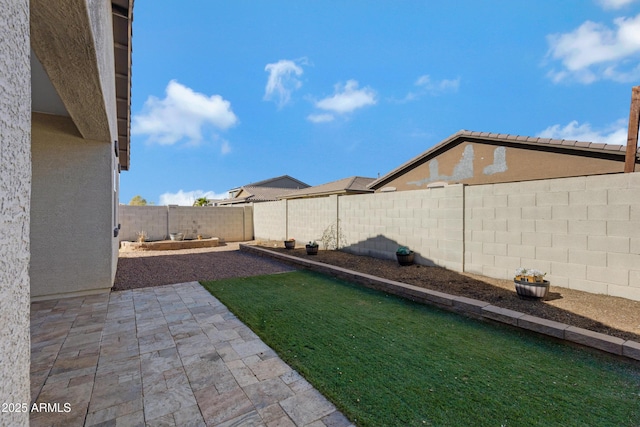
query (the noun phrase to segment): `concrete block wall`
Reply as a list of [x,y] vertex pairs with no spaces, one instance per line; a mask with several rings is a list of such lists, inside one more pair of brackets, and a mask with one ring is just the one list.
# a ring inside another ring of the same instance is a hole
[[138,231],[145,231],[148,240],[161,240],[168,239],[170,233],[179,232],[184,233],[186,238],[195,238],[199,233],[206,237],[217,237],[229,241],[244,241],[253,239],[253,214],[251,206],[239,207],[200,207],[160,206],[135,206],[121,205],[119,211],[119,219],[121,227],[119,237],[120,241],[136,241]]
[[640,173],[631,173],[470,186],[452,185],[447,187],[412,191],[298,200],[256,204],[254,223],[257,239],[283,240],[288,235],[299,240],[310,240],[335,220],[333,208],[335,202],[346,251],[383,258],[393,258],[398,245],[405,245],[416,251],[418,263],[439,265],[457,271],[465,271],[496,278],[511,279],[517,267],[536,268],[545,272],[552,285],[640,300]]
[[253,213],[253,206],[244,206],[243,209],[244,232],[243,236],[242,241],[248,241],[254,239],[254,231],[253,220],[254,222]]
[[279,201],[255,203],[253,206],[253,217],[254,235],[256,240],[283,240],[287,238],[287,200],[281,200]]
[[496,278],[511,278],[515,269],[521,266],[539,269],[548,273],[547,277],[553,285],[640,300],[640,173],[569,178],[465,187],[465,271],[477,273]]
[[348,243],[347,250],[357,253],[386,258],[394,258],[396,249],[400,245],[409,246],[416,254],[418,262],[428,265],[439,265],[457,271],[463,271],[463,240],[462,223],[464,202],[462,185],[454,185],[448,187],[402,192],[340,197],[339,214],[343,231]]
[[342,196],[334,196],[255,204],[254,222],[256,239],[265,240],[282,240],[286,237],[292,237],[302,244],[310,240],[320,240],[325,229],[338,222],[344,249],[350,252],[384,258],[393,258],[399,245],[409,246],[418,255],[418,261],[424,264],[440,265],[458,271],[463,271],[463,233],[462,223],[464,202],[462,185],[454,185],[449,187],[405,192]]
[[338,216],[338,196],[334,195],[327,197],[304,199],[296,199],[287,201],[288,223],[288,238],[295,238],[298,245],[303,245],[310,241],[316,241],[322,249],[321,239],[325,230],[337,222]]
[[168,206],[168,219],[169,233],[180,232],[185,234],[185,238],[194,239],[199,233],[206,237],[217,237],[222,238],[227,241],[243,241],[245,237],[244,228],[245,224],[244,217],[244,207],[192,207]]
[[120,224],[119,241],[136,241],[138,232],[144,231],[149,240],[163,240],[168,239],[168,218],[166,206],[137,206],[121,205],[119,208],[119,222]]

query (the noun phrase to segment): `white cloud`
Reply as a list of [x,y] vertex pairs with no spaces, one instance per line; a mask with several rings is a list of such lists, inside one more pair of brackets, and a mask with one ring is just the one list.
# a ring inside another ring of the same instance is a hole
[[432,81],[429,75],[424,75],[419,77],[415,83],[415,85],[420,87],[425,90],[432,93],[439,93],[449,91],[455,92],[459,89],[460,79],[451,80],[445,79],[438,81]]
[[638,0],[597,0],[597,3],[601,5],[603,8],[608,10],[613,9],[620,9]]
[[626,145],[627,141],[627,121],[624,119],[620,119],[603,129],[597,130],[592,128],[589,123],[580,124],[574,120],[564,126],[558,124],[551,126],[541,132],[536,136],[547,138],[573,140],[589,142],[603,143],[615,145]]
[[374,105],[377,103],[375,91],[368,87],[359,89],[357,80],[349,80],[343,85],[339,84],[335,85],[335,92],[333,96],[327,97],[315,103],[315,107],[325,110],[340,114],[349,113],[357,109],[370,105]]
[[421,75],[414,84],[419,90],[410,92],[401,100],[395,102],[403,103],[416,100],[426,95],[439,95],[448,92],[457,92],[460,84],[460,78],[454,79],[432,80],[429,75]]
[[205,197],[208,199],[223,199],[228,197],[226,193],[219,194],[212,191],[205,191],[201,190],[187,191],[180,190],[176,193],[164,193],[160,195],[159,201],[159,205],[164,206],[169,205],[192,206],[196,199],[201,197]]
[[310,121],[316,123],[324,123],[333,121],[335,119],[334,115],[330,114],[311,114],[306,118]]
[[[281,60],[275,63],[270,63],[265,66],[265,71],[270,72],[265,89],[264,100],[270,100],[277,98],[278,107],[281,108],[285,105],[290,102],[292,92],[300,88],[302,84],[298,78],[303,74],[303,69],[296,61],[288,60]],[[298,60],[301,65],[306,65],[306,59]]]
[[548,35],[547,39],[550,47],[548,57],[561,62],[562,70],[551,70],[548,75],[555,82],[566,80],[575,80],[584,84],[588,84],[600,79],[606,79],[621,82],[630,82],[640,78],[640,14],[632,18],[621,17],[614,20],[615,28],[610,28],[600,23],[588,21],[570,33]]
[[231,153],[231,147],[228,141],[224,140],[222,142],[221,149],[221,153],[224,154],[228,154],[230,151]]
[[181,140],[186,139],[193,143],[199,142],[202,138],[203,127],[210,126],[223,130],[235,125],[238,120],[231,108],[230,102],[225,100],[219,95],[206,96],[173,80],[167,85],[165,98],[161,100],[151,95],[145,102],[142,113],[133,116],[131,134],[149,135],[149,141],[165,145],[171,145]]

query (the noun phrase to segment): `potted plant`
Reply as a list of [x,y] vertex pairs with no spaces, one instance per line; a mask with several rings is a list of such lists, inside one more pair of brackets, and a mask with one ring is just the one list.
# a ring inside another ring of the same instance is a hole
[[182,233],[170,233],[170,240],[178,241],[182,241],[184,238],[184,234]]
[[305,247],[308,255],[317,255],[318,251],[318,243],[315,241],[311,241],[307,243]]
[[401,266],[406,266],[414,264],[414,252],[405,246],[399,246],[396,251],[396,255],[398,262]]
[[543,299],[547,298],[550,282],[544,279],[546,273],[541,272],[540,270],[521,267],[521,268],[516,269],[514,277],[514,282],[517,294],[522,299]]
[[295,239],[291,238],[290,238],[286,240],[285,239],[284,244],[286,249],[294,249],[295,247]]
[[145,231],[140,231],[136,233],[137,237],[137,241],[141,243],[145,242],[147,238],[146,233]]

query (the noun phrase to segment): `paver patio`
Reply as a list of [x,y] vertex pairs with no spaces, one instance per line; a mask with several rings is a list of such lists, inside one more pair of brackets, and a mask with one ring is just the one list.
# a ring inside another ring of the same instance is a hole
[[46,403],[60,412],[31,412],[31,426],[63,425],[68,426],[312,426],[351,426],[350,422],[302,377],[287,365],[245,325],[196,282],[63,299],[34,302],[31,309],[31,387],[32,403]]

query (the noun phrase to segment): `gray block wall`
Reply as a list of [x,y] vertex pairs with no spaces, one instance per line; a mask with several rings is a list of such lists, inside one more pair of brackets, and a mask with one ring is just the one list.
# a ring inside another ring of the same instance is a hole
[[168,210],[166,206],[137,206],[121,205],[119,208],[119,220],[120,226],[119,241],[135,241],[137,238],[137,233],[144,231],[149,240],[163,240],[168,239]]
[[253,219],[254,235],[256,240],[283,240],[287,238],[287,200],[256,203],[253,206]]
[[457,271],[463,270],[463,185],[453,185],[448,187],[402,192],[340,197],[340,214],[341,224],[348,242],[347,250],[356,253],[394,259],[398,246],[407,246],[415,252],[419,263],[427,265],[439,265]]
[[217,237],[226,241],[242,241],[253,240],[253,214],[251,206],[239,207],[194,207],[172,206],[137,206],[121,205],[119,209],[120,232],[119,237],[120,241],[136,241],[138,232],[144,231],[148,240],[163,240],[168,239],[170,233],[183,233],[186,238],[195,238],[199,233],[205,237]]
[[326,229],[337,223],[338,217],[338,196],[330,196],[328,197],[305,199],[296,199],[287,201],[288,223],[288,238],[295,238],[298,245],[303,245],[311,241],[315,241],[322,247],[321,239]]
[[640,173],[632,173],[547,180],[465,187],[465,210],[466,271],[499,278],[511,278],[515,269],[520,266],[536,268],[545,272],[553,285],[640,300]]
[[545,272],[552,285],[640,300],[640,173],[630,173],[471,186],[453,185],[443,188],[349,196],[341,196],[261,203],[255,205],[254,222],[256,240],[282,240],[288,236],[304,241],[317,239],[327,225],[339,221],[345,242],[345,251],[384,258],[393,258],[398,245],[408,246],[417,253],[417,262],[427,265],[439,265],[455,271],[464,271],[502,279],[511,279],[517,267],[536,268]]

